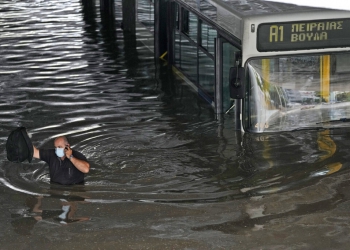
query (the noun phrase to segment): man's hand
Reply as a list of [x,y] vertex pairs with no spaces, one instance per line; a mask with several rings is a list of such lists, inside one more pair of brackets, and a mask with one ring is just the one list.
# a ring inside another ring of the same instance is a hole
[[33,144],[33,157],[37,159],[40,159],[40,156],[39,151]]
[[72,149],[68,146],[66,146],[64,152],[65,150],[65,156],[69,159],[72,155]]

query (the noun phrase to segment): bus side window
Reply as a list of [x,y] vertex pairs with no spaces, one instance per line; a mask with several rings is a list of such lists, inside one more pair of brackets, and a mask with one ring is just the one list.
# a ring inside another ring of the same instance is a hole
[[185,32],[183,33],[188,34],[189,32],[189,11],[188,11],[184,9],[182,9],[182,32]]
[[178,4],[175,4],[176,12],[175,16],[176,16],[175,20],[176,24],[176,30],[179,31],[180,29],[180,13]]

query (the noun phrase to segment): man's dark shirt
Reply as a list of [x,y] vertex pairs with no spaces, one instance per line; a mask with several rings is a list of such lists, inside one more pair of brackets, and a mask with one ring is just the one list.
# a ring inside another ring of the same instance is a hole
[[[46,162],[49,166],[50,178],[51,182],[55,182],[61,184],[67,185],[68,184],[76,184],[84,182],[84,174],[75,167],[68,158],[61,160],[55,153],[55,149],[39,149],[40,159]],[[79,152],[73,150],[73,156],[81,160],[87,161],[85,156]]]

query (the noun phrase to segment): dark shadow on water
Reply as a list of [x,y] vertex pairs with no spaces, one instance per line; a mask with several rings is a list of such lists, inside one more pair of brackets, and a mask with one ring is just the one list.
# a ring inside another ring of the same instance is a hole
[[97,37],[98,37],[97,29],[98,27],[96,20],[97,16],[96,11],[96,7],[93,0],[82,0],[82,9],[83,19],[85,23],[84,27],[85,33],[86,31],[85,35],[94,41],[94,43],[98,43]]

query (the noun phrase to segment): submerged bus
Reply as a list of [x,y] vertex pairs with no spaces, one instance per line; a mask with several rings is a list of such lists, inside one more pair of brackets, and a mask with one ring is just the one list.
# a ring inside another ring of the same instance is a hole
[[336,128],[350,125],[350,91],[350,12],[346,11],[301,6],[276,2],[253,0],[167,0],[167,59],[176,70],[180,72],[198,93],[213,106],[216,113],[221,114],[227,112],[235,106],[236,128],[248,132],[273,132],[320,128]]

